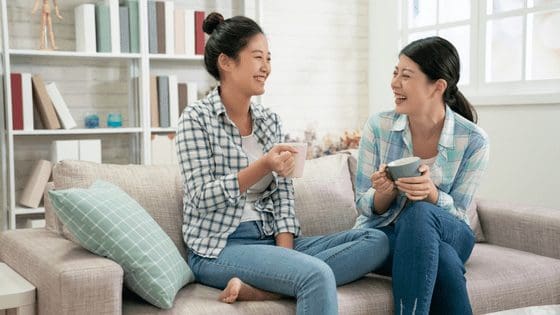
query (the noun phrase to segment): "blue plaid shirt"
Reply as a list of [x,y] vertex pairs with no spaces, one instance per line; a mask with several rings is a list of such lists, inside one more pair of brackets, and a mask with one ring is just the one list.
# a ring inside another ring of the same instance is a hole
[[[443,128],[438,145],[438,152],[435,162],[430,169],[431,179],[440,192],[436,205],[468,223],[466,211],[471,202],[487,164],[489,156],[489,146],[487,134],[480,128],[456,113],[446,106],[446,114]],[[406,204],[407,199],[404,194],[399,194],[391,204],[386,212],[380,215],[374,212],[374,197],[375,191],[372,187],[370,176],[377,170],[381,164],[405,157],[413,156],[412,140],[407,116],[390,111],[373,115],[367,122],[362,134],[360,145],[356,178],[356,202],[357,208],[361,214],[357,219],[355,227],[382,227],[394,221]]]
[[[247,195],[239,191],[238,172],[248,166],[249,160],[242,148],[242,140],[238,129],[228,117],[224,106],[221,101],[218,88],[215,88],[206,98],[186,107],[179,120],[176,141],[178,158],[184,182],[183,230],[184,240],[190,250],[201,256],[215,259],[226,245],[228,236],[235,231],[240,223]],[[297,237],[301,230],[294,212],[294,193],[292,180],[274,174],[274,179],[270,185],[255,202],[255,209],[260,212],[264,233],[271,236],[284,232],[292,233]],[[252,103],[250,107],[253,121],[253,133],[266,153],[277,143],[283,142],[280,119],[278,115],[259,105]]]

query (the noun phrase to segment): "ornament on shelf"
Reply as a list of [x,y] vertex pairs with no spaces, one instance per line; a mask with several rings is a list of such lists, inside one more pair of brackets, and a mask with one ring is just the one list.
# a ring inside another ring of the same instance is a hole
[[[52,24],[50,0],[36,0],[32,11],[32,15],[34,15],[42,1],[41,25],[40,42],[40,50],[54,50],[58,49],[55,43],[54,34]],[[56,16],[61,20],[64,18],[60,15],[58,4],[57,0],[52,0]],[[46,48],[47,36],[47,29],[50,42],[50,48]]]

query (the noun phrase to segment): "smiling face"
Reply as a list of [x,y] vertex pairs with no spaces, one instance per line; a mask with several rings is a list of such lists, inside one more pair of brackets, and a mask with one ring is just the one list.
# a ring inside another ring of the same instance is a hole
[[432,82],[421,70],[419,66],[415,62],[405,55],[401,55],[393,73],[393,77],[391,83],[391,87],[394,95],[396,107],[396,112],[402,114],[416,114],[426,112],[428,108],[438,97],[441,101],[441,93],[438,93],[438,82]]
[[226,57],[228,59],[225,66],[221,67],[225,74],[224,79],[236,87],[239,91],[248,96],[259,95],[263,94],[265,90],[265,83],[271,71],[271,55],[268,46],[268,42],[265,36],[261,32],[251,38],[246,46],[239,52],[237,60]]

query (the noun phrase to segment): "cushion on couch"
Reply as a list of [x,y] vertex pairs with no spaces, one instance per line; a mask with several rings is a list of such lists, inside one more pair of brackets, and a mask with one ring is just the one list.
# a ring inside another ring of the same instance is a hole
[[[173,241],[182,256],[186,259],[186,249],[183,241],[182,226],[182,217],[183,199],[182,180],[179,168],[171,165],[161,166],[131,165],[101,164],[84,161],[63,161],[56,164],[53,170],[53,178],[55,189],[80,188],[87,188],[97,179],[108,181],[118,186],[140,204],[153,218]],[[71,238],[70,234],[63,227],[65,237]],[[46,218],[49,213],[50,209],[46,207]],[[46,222],[56,228],[56,223]]]
[[110,258],[121,265],[124,271],[124,282],[133,291],[149,302],[161,308],[169,308],[173,306],[173,302],[176,294],[186,283],[194,281],[194,276],[187,264],[171,240],[154,220],[140,205],[117,186],[106,181],[97,181],[88,189],[78,188],[50,191],[49,196],[56,212],[64,224],[81,245],[92,252],[101,256]]
[[355,206],[353,189],[348,164],[349,154],[336,154],[306,161],[303,177],[294,179],[295,201],[295,212],[301,224],[302,232],[305,236],[328,234],[353,228],[357,214]]

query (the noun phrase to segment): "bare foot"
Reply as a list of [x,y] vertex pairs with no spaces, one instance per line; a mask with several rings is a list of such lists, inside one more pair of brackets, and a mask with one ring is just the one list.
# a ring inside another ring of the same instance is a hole
[[234,277],[235,278],[230,279],[228,283],[226,288],[222,291],[219,297],[219,300],[225,303],[233,303],[237,301],[251,301],[274,300],[280,299],[283,297],[281,295],[261,290],[253,287],[243,282],[238,278]]

